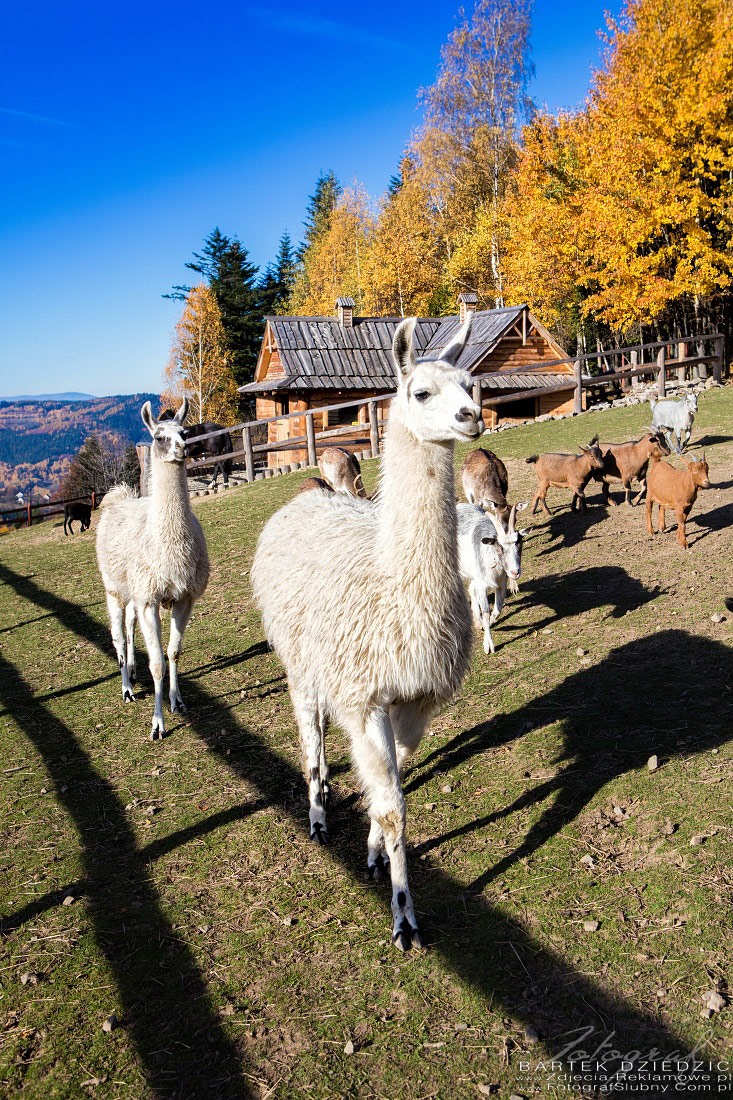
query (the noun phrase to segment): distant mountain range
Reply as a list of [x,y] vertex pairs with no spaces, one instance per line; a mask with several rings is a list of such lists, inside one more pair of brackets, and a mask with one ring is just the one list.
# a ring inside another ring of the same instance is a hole
[[74,393],[49,397],[21,397],[0,400],[0,501],[6,501],[18,489],[26,490],[30,488],[56,495],[73,457],[79,450],[87,437],[95,432],[111,435],[125,446],[148,437],[139,412],[146,399],[152,402],[154,414],[159,410],[159,395],[151,393],[112,396],[99,398]]
[[0,397],[0,401],[13,402],[42,401],[92,401],[97,399],[94,395],[72,391],[62,393],[50,394],[6,396]]

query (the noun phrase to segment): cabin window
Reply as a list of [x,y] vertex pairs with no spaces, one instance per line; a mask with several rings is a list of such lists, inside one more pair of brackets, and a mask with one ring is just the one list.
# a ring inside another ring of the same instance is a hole
[[533,397],[510,402],[496,407],[500,418],[524,419],[533,419],[537,414],[537,399]]
[[359,409],[358,405],[347,406],[333,410],[329,410],[328,419],[329,426],[348,426],[358,421]]

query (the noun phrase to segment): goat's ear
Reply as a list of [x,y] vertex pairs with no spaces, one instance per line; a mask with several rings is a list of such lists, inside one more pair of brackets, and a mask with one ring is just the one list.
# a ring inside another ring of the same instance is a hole
[[454,367],[465,347],[471,329],[473,318],[473,314],[471,311],[467,316],[466,320],[454,337],[440,354],[438,358]]
[[141,412],[141,417],[143,422],[151,435],[154,435],[156,426],[156,422],[152,413],[152,409],[150,401],[147,401],[143,406]]
[[521,511],[525,509],[529,506],[530,501],[524,501],[520,502],[517,502],[515,507],[517,512]]
[[591,440],[588,446],[591,447],[598,444],[599,439],[598,435],[595,435]]
[[579,445],[581,451],[586,452],[584,453],[589,453],[590,449],[590,445],[581,445],[583,444]]
[[407,378],[416,367],[416,359],[414,351],[414,335],[417,319],[413,317],[403,320],[395,331],[393,342],[393,355],[398,372],[398,380]]
[[174,422],[180,425],[184,424],[188,410],[188,400],[184,395],[181,405],[173,418]]

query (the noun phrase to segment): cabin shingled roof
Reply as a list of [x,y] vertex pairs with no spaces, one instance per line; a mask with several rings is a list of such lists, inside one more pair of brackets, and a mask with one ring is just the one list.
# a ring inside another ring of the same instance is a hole
[[[278,315],[267,318],[285,375],[241,386],[239,392],[253,394],[287,390],[317,389],[393,391],[396,382],[391,350],[394,333],[403,318],[354,317],[352,326],[343,326],[335,317],[299,317]],[[497,344],[505,332],[520,319],[525,306],[520,306],[475,312],[468,341],[459,365],[470,372]],[[452,316],[441,318],[418,318],[415,330],[415,345],[418,356],[436,357],[455,335],[460,326],[459,317]],[[545,374],[538,386],[555,384],[566,376]],[[508,388],[510,374],[505,374],[503,383],[491,388]]]

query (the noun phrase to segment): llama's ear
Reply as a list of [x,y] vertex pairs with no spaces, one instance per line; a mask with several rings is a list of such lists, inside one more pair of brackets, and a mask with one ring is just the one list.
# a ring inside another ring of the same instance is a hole
[[184,396],[180,407],[173,418],[174,422],[180,425],[184,423],[188,410],[188,399]]
[[464,349],[470,332],[473,319],[473,314],[472,312],[467,315],[466,320],[454,337],[440,354],[438,359],[454,366]]
[[147,401],[143,406],[141,412],[141,418],[151,435],[154,435],[156,426],[156,422],[152,413],[152,409],[150,401]]
[[417,318],[413,317],[402,321],[395,332],[393,340],[393,355],[398,372],[398,379],[405,378],[409,376],[416,367],[416,359],[414,351],[414,334]]

